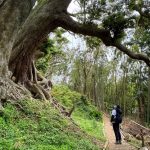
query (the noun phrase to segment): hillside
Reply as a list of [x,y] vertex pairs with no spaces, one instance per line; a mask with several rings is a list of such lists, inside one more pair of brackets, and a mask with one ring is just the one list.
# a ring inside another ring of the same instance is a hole
[[[77,98],[76,101],[80,101],[80,105],[76,107],[75,111],[73,112],[72,119],[65,117],[57,110],[51,105],[49,101],[31,100],[22,100],[15,102],[9,102],[5,104],[4,109],[1,113],[0,122],[0,136],[3,138],[0,138],[0,150],[27,150],[25,149],[33,150],[92,150],[98,150],[102,148],[104,144],[105,140],[103,133],[103,127],[101,115],[96,109],[95,107],[90,104],[83,102],[80,94],[71,91],[65,87],[64,89],[65,94],[63,92],[63,88],[58,88],[54,88],[53,95],[57,97],[61,96],[60,103],[61,103],[63,99],[66,103],[65,107],[69,109],[73,103],[72,97],[70,95]],[[64,94],[64,97],[60,94]],[[61,89],[61,91],[58,90]]]

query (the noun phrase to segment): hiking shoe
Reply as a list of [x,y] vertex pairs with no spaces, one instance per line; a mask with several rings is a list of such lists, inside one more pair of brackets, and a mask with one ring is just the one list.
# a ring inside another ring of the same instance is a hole
[[119,144],[119,141],[116,141],[115,144]]

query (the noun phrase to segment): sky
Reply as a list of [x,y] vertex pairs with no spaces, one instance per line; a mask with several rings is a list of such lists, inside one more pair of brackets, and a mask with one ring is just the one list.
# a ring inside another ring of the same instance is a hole
[[79,9],[79,5],[78,5],[77,1],[73,0],[72,1],[68,8],[68,12],[72,13],[76,13]]
[[[71,33],[67,32],[66,31],[65,35],[70,42],[69,41],[68,47],[71,48],[76,48],[81,47],[83,50],[85,47],[85,41],[84,43],[82,38],[79,38],[79,36],[75,34],[70,32]],[[72,1],[68,8],[68,12],[72,14],[75,13],[77,13],[80,9],[79,5],[78,5],[77,1],[73,0]]]

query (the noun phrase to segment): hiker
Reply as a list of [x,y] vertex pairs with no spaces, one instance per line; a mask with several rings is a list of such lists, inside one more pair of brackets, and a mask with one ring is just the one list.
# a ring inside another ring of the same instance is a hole
[[116,139],[116,143],[114,144],[121,144],[121,137],[120,128],[120,124],[122,121],[122,116],[121,118],[122,112],[119,105],[116,106],[114,106],[112,112],[111,117],[111,121],[115,135]]

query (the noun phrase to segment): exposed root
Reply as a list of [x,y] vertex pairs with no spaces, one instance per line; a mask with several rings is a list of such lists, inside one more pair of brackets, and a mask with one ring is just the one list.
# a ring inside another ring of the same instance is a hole
[[39,99],[46,100],[46,98],[43,92],[38,86],[38,85],[31,82],[27,82],[26,86],[28,90],[32,93],[33,97]]
[[[37,87],[42,91],[44,95],[47,100],[50,100],[51,98],[50,94],[46,91],[47,90],[43,88],[45,87],[40,86],[42,85],[37,84]],[[48,90],[49,92],[49,89]]]
[[46,91],[47,90],[43,88],[40,84],[35,83],[28,81],[30,82],[27,82],[26,86],[29,91],[30,91],[35,99],[50,100],[51,98],[50,94]]
[[[36,83],[34,83],[30,81],[27,82],[24,86],[20,84],[21,85],[15,83],[11,80],[8,78],[3,79],[5,78],[0,78],[0,110],[3,110],[3,105],[8,102],[12,102],[12,103],[17,100],[26,99],[31,99],[32,97],[36,99],[49,100],[49,101],[55,109],[57,109],[63,116],[71,118],[71,113],[72,113],[74,109],[74,107],[69,111],[62,105],[58,103],[58,102],[56,99],[52,98],[50,94],[49,93],[49,87],[47,84],[46,86],[48,86],[48,88],[45,87],[45,83],[46,85],[48,81],[48,80],[45,79],[44,83],[43,81]],[[20,106],[15,102],[15,103],[22,111],[22,107]]]
[[31,98],[31,95],[29,91],[24,87],[20,85],[15,84],[13,81],[8,78],[1,78],[0,76],[0,100],[10,100],[8,99],[13,100],[24,99]]
[[71,117],[72,114],[75,109],[75,106],[73,105],[72,109],[69,111],[68,116],[69,117]]
[[68,117],[70,118],[73,111],[74,111],[75,107],[74,105],[73,107],[70,111],[68,110],[55,99],[53,97],[51,103],[53,107],[59,111],[63,116]]
[[[15,69],[13,74],[11,78],[12,80],[13,78],[14,82],[19,81],[16,83],[22,82],[20,83],[24,84],[25,88],[27,88],[31,93],[33,97],[33,98],[38,99],[46,100],[50,100],[51,97],[49,93],[50,92],[50,88],[52,88],[52,84],[50,80],[48,80],[42,76],[40,75],[35,66],[34,61],[33,59],[28,67],[27,76],[28,77],[24,79],[26,80],[20,81],[18,80],[22,78],[23,77],[18,77],[18,75],[22,75],[22,73],[20,73],[20,70]],[[16,75],[16,71],[18,71],[17,76]]]
[[32,93],[34,98],[36,98],[44,100],[50,100],[51,98],[50,94],[49,93],[50,89],[52,86],[52,84],[50,80],[48,80],[42,76],[40,74],[37,70],[34,63],[34,59],[32,62],[32,65],[30,66],[28,74],[29,74],[29,81],[27,81],[26,86],[28,90]]

